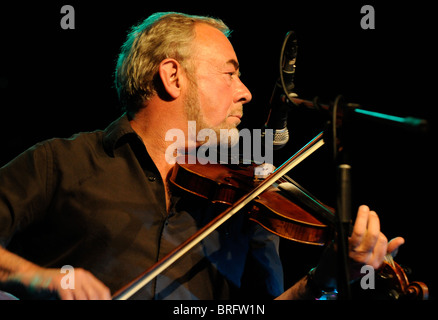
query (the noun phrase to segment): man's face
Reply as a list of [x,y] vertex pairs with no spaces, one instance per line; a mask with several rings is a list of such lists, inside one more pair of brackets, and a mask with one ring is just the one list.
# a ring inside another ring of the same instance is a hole
[[250,92],[242,82],[239,77],[239,66],[237,58],[233,48],[231,44],[221,31],[205,24],[198,24],[196,27],[195,52],[194,60],[196,72],[194,78],[196,82],[191,84],[187,91],[185,102],[187,112],[189,120],[195,120],[197,125],[197,130],[209,128],[214,130],[219,139],[219,129],[234,130],[235,134],[237,132],[236,128],[243,114],[243,104],[249,102],[252,97]]

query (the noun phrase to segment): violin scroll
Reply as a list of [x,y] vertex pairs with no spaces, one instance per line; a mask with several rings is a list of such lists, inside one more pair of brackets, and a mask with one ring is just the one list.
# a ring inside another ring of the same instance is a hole
[[393,260],[392,255],[387,255],[382,265],[377,271],[375,281],[375,290],[364,290],[360,288],[355,288],[355,297],[361,299],[401,300],[427,300],[429,297],[429,290],[427,285],[423,282],[415,281],[410,282],[406,274],[406,270]]
[[406,295],[409,299],[420,300],[428,300],[429,295],[429,291],[427,286],[425,283],[421,282],[414,281],[409,284]]
[[429,291],[427,286],[425,283],[416,281],[410,282],[409,281],[405,271],[399,264],[394,261],[391,255],[387,255],[385,260],[382,266],[379,270],[378,276],[383,280],[388,281],[389,287],[389,297],[396,300],[400,299],[415,300],[427,300],[429,295]]

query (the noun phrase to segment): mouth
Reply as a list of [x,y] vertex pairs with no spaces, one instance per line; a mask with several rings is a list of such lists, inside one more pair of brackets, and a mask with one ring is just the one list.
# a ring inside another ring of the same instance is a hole
[[229,116],[234,117],[235,117],[239,119],[239,121],[242,117],[242,115],[238,114],[234,114]]
[[229,116],[229,118],[236,119],[237,124],[240,124],[242,116],[241,114],[233,114]]

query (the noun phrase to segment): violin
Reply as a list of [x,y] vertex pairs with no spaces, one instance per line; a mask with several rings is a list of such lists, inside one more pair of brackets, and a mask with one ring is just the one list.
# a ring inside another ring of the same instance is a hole
[[[334,210],[318,201],[289,177],[284,176],[258,196],[243,209],[251,220],[256,222],[269,231],[284,238],[298,242],[313,245],[326,245],[332,238],[332,233],[334,222]],[[262,180],[256,173],[259,166],[253,163],[249,165],[241,164],[233,165],[201,164],[184,159],[183,164],[176,162],[169,180],[173,187],[211,202],[231,206],[241,197],[258,185]]]
[[[259,224],[269,231],[283,238],[297,242],[313,245],[326,245],[332,240],[335,221],[334,209],[322,203],[286,175],[250,203],[243,211],[247,214],[249,219]],[[242,194],[261,182],[255,173],[258,166],[253,163],[249,165],[226,165],[206,164],[202,165],[185,159],[183,164],[177,162],[169,180],[174,187],[214,203],[220,203],[231,206]],[[427,285],[422,282],[409,282],[406,272],[388,253],[385,257],[382,265],[377,272],[377,292],[370,292],[369,297],[394,300],[402,299],[417,300],[428,300],[429,292]],[[365,298],[364,294],[358,290],[355,297]]]
[[[223,212],[155,264],[113,295],[113,299],[124,300],[129,298],[235,214],[239,212],[247,213],[249,219],[259,224],[269,231],[283,238],[306,244],[323,246],[332,241],[335,231],[335,220],[334,209],[322,203],[286,175],[286,173],[323,145],[323,133],[320,133],[287,161],[273,172],[265,179],[260,178],[256,173],[258,166],[254,164],[248,165],[234,165],[200,164],[195,160],[190,160],[187,156],[178,160],[171,173],[169,180],[172,187],[216,204],[222,204],[229,207]],[[412,299],[428,299],[428,290],[425,284],[418,282],[409,283],[406,275],[401,267],[392,260],[384,261],[378,276],[398,282],[390,284],[397,293],[392,295],[398,297],[408,297]]]

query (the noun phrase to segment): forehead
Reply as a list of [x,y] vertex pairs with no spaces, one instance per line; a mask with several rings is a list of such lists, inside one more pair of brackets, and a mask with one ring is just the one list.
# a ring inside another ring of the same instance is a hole
[[196,37],[195,41],[196,53],[197,58],[201,61],[205,61],[214,64],[218,67],[227,65],[232,61],[232,65],[236,66],[238,61],[236,54],[232,45],[226,36],[219,30],[209,25],[203,23],[196,25]]

